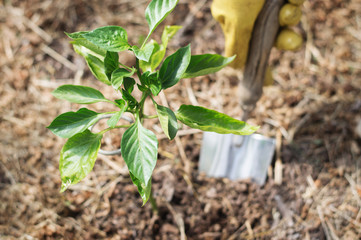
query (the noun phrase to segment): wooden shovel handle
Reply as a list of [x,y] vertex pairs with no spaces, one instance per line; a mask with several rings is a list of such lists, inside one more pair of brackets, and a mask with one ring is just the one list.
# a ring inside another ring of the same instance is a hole
[[[244,111],[244,115],[248,115],[249,112],[253,110],[262,94],[262,89],[271,48],[273,47],[279,27],[278,18],[279,10],[286,0],[266,0],[264,5],[255,23],[254,29],[253,31],[249,49],[248,56],[244,71],[243,79],[240,83],[240,102],[241,106]],[[243,116],[244,119],[247,116]]]

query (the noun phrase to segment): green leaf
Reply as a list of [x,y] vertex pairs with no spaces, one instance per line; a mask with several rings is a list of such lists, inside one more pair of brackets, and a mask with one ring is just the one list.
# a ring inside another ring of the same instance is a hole
[[78,31],[80,32],[69,33],[65,32],[66,35],[70,38],[74,40],[78,39],[82,39],[84,38],[83,34],[90,32],[88,31]]
[[130,77],[134,74],[135,70],[133,67],[133,69],[130,73],[128,70],[121,68],[119,68],[112,73],[111,78],[111,83],[114,89],[118,90],[121,86],[125,77]]
[[153,72],[161,63],[165,55],[166,51],[166,49],[162,47],[162,50],[160,50],[156,52],[152,55],[152,57],[150,61],[150,71],[152,71]]
[[171,140],[176,136],[178,129],[177,119],[173,111],[170,109],[166,107],[156,104],[155,105],[159,120],[162,128],[167,137]]
[[166,48],[170,39],[183,27],[181,26],[174,25],[170,26],[165,26],[164,30],[163,31],[161,39],[162,39],[162,44],[164,48]]
[[138,89],[142,92],[145,92],[149,90],[148,88],[142,85],[138,84],[137,85]]
[[145,205],[149,198],[151,193],[151,178],[149,181],[147,185],[142,184],[130,171],[130,176],[133,183],[137,186],[138,190],[139,193],[143,201],[143,206]]
[[156,164],[157,158],[157,154],[158,142],[155,134],[151,131],[143,127],[139,119],[139,117],[134,124],[129,128],[125,132],[122,137],[121,144],[121,153],[127,165],[130,172],[145,186],[147,186],[151,178],[153,170]]
[[127,90],[123,89],[121,90],[122,94],[122,98],[127,102],[130,109],[134,109],[137,106],[138,102]]
[[110,101],[105,98],[101,92],[93,88],[84,86],[76,85],[62,85],[53,91],[52,94],[57,98],[69,101],[70,102],[82,104],[88,104],[100,102],[105,102]]
[[160,69],[159,73],[159,77],[161,81],[162,85],[162,88],[165,89],[171,87],[177,83],[185,72],[190,62],[191,56],[191,54],[190,45],[187,46],[179,49],[173,54],[167,57],[163,63]]
[[235,56],[229,57],[228,58],[217,54],[205,54],[203,55],[195,55],[191,56],[191,59],[187,69],[183,75],[182,74],[182,78],[193,78],[195,77],[209,74],[214,73],[220,70],[228,64],[234,60]]
[[111,80],[112,72],[119,68],[119,57],[118,53],[114,52],[110,52],[108,50],[104,59],[104,63],[105,73],[110,81]]
[[120,109],[120,110],[113,115],[110,119],[108,119],[107,123],[109,127],[114,128],[121,118],[123,114],[126,110],[127,109],[127,105],[125,101],[123,100],[119,101],[118,99],[117,104]]
[[99,80],[104,83],[108,85],[112,85],[111,84],[105,72],[104,62],[97,57],[89,53],[89,52],[86,48],[82,46],[77,44],[73,44],[74,49],[79,55],[83,56],[86,61],[89,68],[94,76]]
[[146,39],[146,41],[155,29],[169,14],[176,6],[178,2],[178,0],[152,0],[148,6],[145,12],[146,19],[148,23],[149,27],[149,33]]
[[160,45],[155,41],[153,40],[146,45],[150,44],[154,46],[153,51],[150,58],[148,62],[142,61],[140,61],[140,68],[144,71],[142,72],[149,71],[153,72],[161,63],[165,55],[168,42],[176,33],[181,27],[182,26],[166,26],[163,31],[162,36],[162,44]]
[[[140,60],[139,62],[139,66],[142,70],[144,72],[150,71],[151,72],[160,64],[164,56],[165,55],[161,56],[160,62],[153,69],[153,65],[157,64],[156,62],[160,61],[159,60],[158,58],[160,46],[156,41],[152,40],[150,42],[145,45],[152,45],[153,47],[153,48],[149,61],[144,61]],[[165,54],[165,51],[164,52]]]
[[85,108],[81,108],[76,112],[67,112],[60,115],[56,118],[53,121],[47,128],[49,129],[56,135],[63,138],[70,138],[76,134],[84,131],[94,124],[100,119],[101,115],[93,111],[89,110]]
[[132,51],[133,51],[137,59],[138,58],[140,60],[147,62],[148,62],[151,57],[151,56],[153,52],[154,46],[155,48],[154,44],[148,43],[143,48],[139,49],[139,47],[135,46],[132,47]]
[[253,133],[260,127],[248,125],[247,123],[233,118],[225,114],[212,110],[203,107],[188,105],[181,105],[180,109],[175,113],[178,120],[182,122],[192,128],[224,134],[248,135]]
[[133,78],[127,77],[125,78],[124,79],[124,88],[127,92],[132,93],[133,89],[134,91],[134,86],[136,82]]
[[106,27],[101,27],[89,32],[82,34],[84,38],[91,42],[97,46],[111,52],[119,52],[130,49],[130,44],[129,46],[128,41],[127,32],[122,27],[116,26],[104,26]]
[[96,54],[102,57],[105,57],[107,51],[95,45],[89,41],[84,38],[83,34],[88,33],[88,31],[84,31],[80,32],[70,33],[65,33],[68,37],[74,40],[70,43],[75,44],[82,46],[91,51],[88,53],[95,53],[92,55],[96,55]]
[[93,167],[96,160],[98,151],[101,145],[101,141],[102,135],[96,134],[91,133],[88,129],[83,132],[75,135],[66,142],[61,151],[60,156],[59,168],[61,176],[62,184],[61,188],[61,192],[65,191],[69,186],[77,183],[89,174]]
[[140,79],[142,85],[145,85],[149,87],[151,91],[154,96],[157,96],[162,89],[162,87],[159,77],[158,79],[158,74],[157,72],[149,73],[151,72],[146,72],[144,73],[143,73]]

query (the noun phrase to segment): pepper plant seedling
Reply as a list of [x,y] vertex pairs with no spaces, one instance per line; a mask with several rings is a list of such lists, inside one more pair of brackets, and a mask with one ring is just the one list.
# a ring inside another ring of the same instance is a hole
[[[192,55],[190,45],[181,48],[163,60],[165,56],[168,42],[180,28],[179,26],[166,26],[161,37],[162,42],[158,44],[155,40],[148,41],[154,30],[177,5],[178,0],[152,0],[146,9],[145,16],[149,26],[149,33],[140,47],[132,45],[128,42],[126,30],[119,26],[106,26],[90,31],[67,33],[76,52],[84,58],[94,76],[100,81],[114,88],[115,91],[120,92],[122,97],[113,101],[106,98],[100,91],[86,86],[74,85],[63,85],[52,92],[55,97],[75,103],[82,104],[88,104],[103,102],[114,104],[120,109],[114,112],[98,113],[83,107],[76,112],[67,112],[57,116],[48,127],[55,135],[68,139],[61,151],[60,156],[59,168],[62,182],[61,192],[65,191],[69,186],[77,183],[89,174],[95,163],[104,133],[113,129],[122,128],[127,128],[121,139],[121,153],[129,170],[131,180],[137,187],[144,204],[148,201],[151,193],[151,183],[152,173],[157,162],[158,142],[155,134],[143,126],[143,120],[148,118],[143,112],[145,100],[149,97],[154,104],[161,127],[167,137],[171,140],[176,136],[178,128],[177,120],[188,126],[205,131],[246,135],[253,133],[258,127],[251,126],[244,122],[232,118],[222,113],[199,106],[183,105],[175,112],[168,108],[157,103],[154,98],[163,90],[171,87],[178,83],[182,78],[191,78],[216,72],[232,61],[234,57],[227,58],[216,54]],[[118,52],[127,51],[133,51],[136,58],[136,66],[126,66],[119,62]],[[107,114],[113,114],[107,122],[108,128],[96,133],[88,129]],[[125,111],[133,114],[135,121],[130,125],[117,125]],[[135,85],[142,93],[141,99],[136,99],[133,93]],[[138,84],[134,77],[138,77]]]

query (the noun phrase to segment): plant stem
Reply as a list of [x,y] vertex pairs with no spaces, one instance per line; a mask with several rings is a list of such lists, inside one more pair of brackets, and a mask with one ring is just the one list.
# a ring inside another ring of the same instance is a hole
[[119,62],[119,66],[120,65],[130,71],[133,71],[133,69]]
[[146,119],[153,119],[158,118],[158,115],[147,115],[143,114],[143,118]]
[[145,38],[140,48],[141,49],[144,47],[149,38],[151,34],[148,34],[146,38],[146,40]]
[[128,128],[132,126],[133,125],[118,125],[112,128],[107,128],[103,130],[96,134],[104,135],[103,134],[113,129],[122,128]]
[[141,121],[144,117],[143,113],[144,107],[144,103],[146,99],[149,95],[149,91],[144,91],[146,92],[143,92],[141,99],[139,103],[139,118]]
[[150,194],[149,201],[150,201],[153,212],[155,215],[158,214],[158,207],[156,201],[153,196],[153,190]]
[[106,102],[111,103],[116,106],[119,107],[118,104],[110,100],[106,100]]
[[136,58],[136,67],[135,65],[136,69],[136,72],[139,79],[140,81],[141,78],[141,74],[142,76],[139,65],[139,60],[140,59]]

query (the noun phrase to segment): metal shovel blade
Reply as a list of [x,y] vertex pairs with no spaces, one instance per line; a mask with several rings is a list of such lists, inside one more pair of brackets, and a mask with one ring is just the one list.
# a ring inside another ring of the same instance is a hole
[[203,138],[203,142],[200,155],[199,172],[205,172],[208,177],[225,177],[234,180],[251,178],[255,182],[262,186],[265,182],[268,168],[272,160],[275,150],[276,139],[266,137],[259,134],[254,134],[246,136],[242,136],[230,134],[219,134],[211,132],[204,132]]

